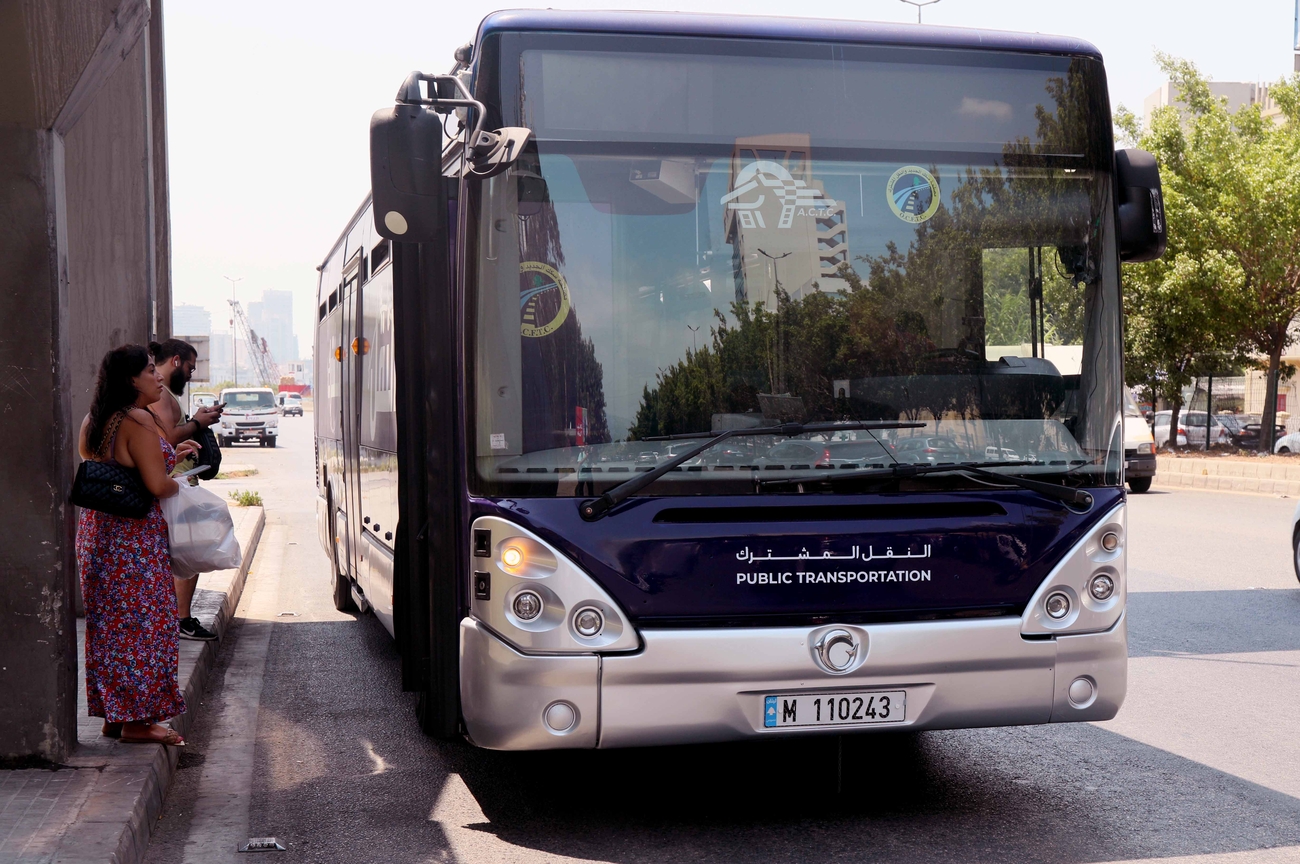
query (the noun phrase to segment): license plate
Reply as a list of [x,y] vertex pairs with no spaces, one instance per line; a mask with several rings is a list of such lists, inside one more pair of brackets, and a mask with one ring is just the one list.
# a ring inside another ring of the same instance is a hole
[[905,720],[906,691],[864,691],[789,695],[767,695],[764,701],[764,724],[765,728],[864,725],[901,722]]

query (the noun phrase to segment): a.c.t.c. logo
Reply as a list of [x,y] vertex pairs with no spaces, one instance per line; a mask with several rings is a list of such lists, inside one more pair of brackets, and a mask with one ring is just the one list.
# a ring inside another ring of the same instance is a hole
[[920,166],[905,166],[898,169],[888,180],[886,192],[890,208],[902,220],[913,223],[921,223],[930,219],[937,211],[941,201],[938,181],[930,172]]
[[566,321],[570,308],[570,299],[567,284],[557,269],[546,263],[535,261],[525,261],[520,264],[521,288],[520,292],[521,336],[533,338],[545,336],[555,331]]

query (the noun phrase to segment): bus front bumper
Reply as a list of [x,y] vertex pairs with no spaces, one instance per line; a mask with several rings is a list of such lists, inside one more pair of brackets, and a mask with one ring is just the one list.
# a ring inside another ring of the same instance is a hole
[[[524,655],[470,617],[461,622],[460,668],[462,712],[470,739],[480,747],[505,750],[647,746],[751,739],[774,735],[839,734],[903,729],[916,730],[1107,720],[1115,716],[1125,696],[1127,671],[1126,619],[1123,615],[1108,632],[1025,639],[1019,617],[851,626],[846,628],[865,635],[865,660],[849,674],[831,675],[813,661],[810,634],[819,627],[642,631],[643,649],[629,654]],[[906,690],[905,720],[864,726],[764,728],[765,696],[859,691]],[[1071,700],[1071,687],[1081,678],[1091,685],[1092,696],[1080,704]]]

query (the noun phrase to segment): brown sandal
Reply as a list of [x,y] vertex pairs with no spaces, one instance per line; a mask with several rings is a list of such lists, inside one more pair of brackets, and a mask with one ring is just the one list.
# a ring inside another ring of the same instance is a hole
[[144,735],[129,734],[124,726],[120,739],[124,743],[159,743],[167,746],[180,747],[185,746],[185,742],[182,736],[173,729],[157,724],[151,724]]
[[120,739],[122,734],[123,723],[119,722],[111,723],[106,721],[101,728],[101,736],[116,739]]

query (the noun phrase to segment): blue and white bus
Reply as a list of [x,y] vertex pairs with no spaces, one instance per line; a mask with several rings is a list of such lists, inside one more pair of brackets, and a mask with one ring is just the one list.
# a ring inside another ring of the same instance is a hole
[[404,687],[418,692],[421,727],[495,749],[600,748],[802,735],[1103,720],[1117,713],[1126,692],[1126,564],[1120,261],[1156,258],[1166,242],[1158,170],[1148,153],[1114,150],[1105,74],[1098,50],[1079,39],[906,25],[652,13],[524,11],[489,15],[448,74],[413,73],[371,124],[372,190],[320,267],[316,368],[319,534],[335,568],[335,605],[372,611],[398,641]]

